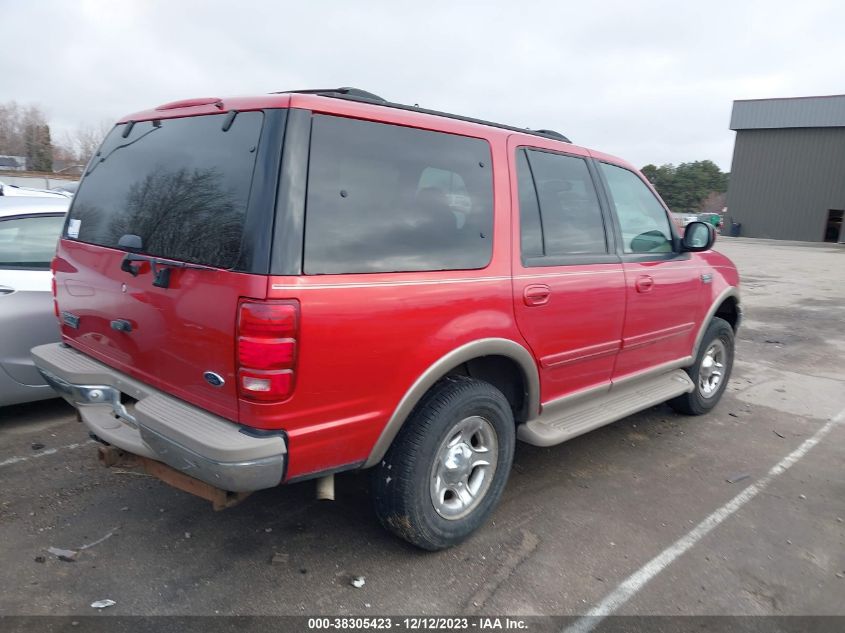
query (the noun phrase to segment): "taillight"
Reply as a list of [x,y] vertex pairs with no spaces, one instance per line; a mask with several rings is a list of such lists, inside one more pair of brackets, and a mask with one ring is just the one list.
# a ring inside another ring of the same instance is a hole
[[271,369],[281,367],[290,367],[294,358],[295,348],[295,339],[268,339],[248,337],[240,337],[238,345],[240,365],[257,369]]
[[278,401],[286,399],[293,392],[295,363],[297,352],[297,339],[299,327],[299,304],[294,301],[242,301],[239,306],[237,351],[238,359],[238,389],[240,397],[258,401]]
[[50,267],[51,275],[51,292],[53,300],[53,305],[54,313],[57,319],[60,319],[60,315],[59,310],[57,299],[57,285],[55,276],[57,267],[57,257],[53,257],[51,261]]
[[249,399],[263,401],[275,401],[282,400],[288,397],[292,391],[293,383],[293,370],[269,371],[260,371],[242,368],[239,370],[240,392],[241,396]]

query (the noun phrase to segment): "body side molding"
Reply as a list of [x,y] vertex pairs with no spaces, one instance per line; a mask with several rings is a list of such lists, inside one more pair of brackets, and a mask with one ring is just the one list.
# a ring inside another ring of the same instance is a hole
[[499,338],[488,338],[473,341],[453,350],[432,364],[413,384],[404,395],[385,426],[364,465],[365,468],[375,465],[381,460],[412,410],[427,391],[441,378],[453,369],[472,359],[485,356],[504,356],[516,362],[521,368],[526,383],[526,399],[523,413],[526,420],[538,415],[540,397],[538,369],[531,353],[522,345],[512,340]]

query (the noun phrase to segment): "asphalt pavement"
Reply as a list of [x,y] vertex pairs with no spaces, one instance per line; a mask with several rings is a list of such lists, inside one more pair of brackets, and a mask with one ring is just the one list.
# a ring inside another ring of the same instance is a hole
[[[432,614],[845,615],[845,317],[845,249],[723,238],[716,245],[740,266],[746,318],[738,338],[737,359],[729,389],[715,411],[698,419],[679,415],[663,404],[559,446],[544,449],[519,444],[510,482],[490,524],[461,546],[439,553],[423,553],[382,531],[371,509],[365,472],[337,476],[337,501],[315,501],[313,481],[258,493],[225,512],[136,471],[100,467],[83,428],[67,405],[58,400],[0,409],[0,615],[90,614],[93,600],[114,599],[109,614],[180,615],[245,614]],[[73,562],[62,561],[47,548],[76,549],[88,545]],[[358,589],[350,583],[360,575],[366,583]]]

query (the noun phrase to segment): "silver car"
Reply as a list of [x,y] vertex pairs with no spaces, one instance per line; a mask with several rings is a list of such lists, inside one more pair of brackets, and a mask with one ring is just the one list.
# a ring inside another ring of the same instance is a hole
[[0,197],[0,406],[55,397],[55,393],[46,385],[32,362],[29,351],[33,346],[59,340],[58,324],[52,304],[50,263],[55,253],[57,240],[62,229],[70,200],[64,197],[5,197]]

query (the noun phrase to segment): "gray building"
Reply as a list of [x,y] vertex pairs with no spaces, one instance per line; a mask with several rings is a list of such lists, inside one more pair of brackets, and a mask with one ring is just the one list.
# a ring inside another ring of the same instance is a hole
[[747,100],[734,101],[730,129],[737,131],[728,194],[728,221],[741,224],[740,236],[805,241],[845,241],[845,232],[842,228],[845,205],[845,95],[834,96]]

